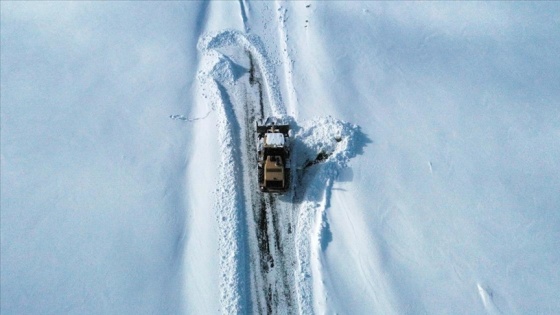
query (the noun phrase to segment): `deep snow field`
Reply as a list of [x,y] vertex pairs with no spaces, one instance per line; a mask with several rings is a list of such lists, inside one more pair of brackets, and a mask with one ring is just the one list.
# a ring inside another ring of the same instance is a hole
[[[0,314],[246,314],[560,314],[560,2],[514,2],[250,2],[242,0],[215,2],[1,2],[1,231]],[[254,123],[268,116],[278,117],[292,126],[292,187],[285,195],[262,195],[256,188]]]

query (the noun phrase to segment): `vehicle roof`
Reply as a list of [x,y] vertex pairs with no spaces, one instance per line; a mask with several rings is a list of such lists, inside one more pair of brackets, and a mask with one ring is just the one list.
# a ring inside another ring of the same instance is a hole
[[285,139],[283,134],[281,133],[266,133],[265,138],[265,144],[268,146],[279,147],[283,147],[285,143]]

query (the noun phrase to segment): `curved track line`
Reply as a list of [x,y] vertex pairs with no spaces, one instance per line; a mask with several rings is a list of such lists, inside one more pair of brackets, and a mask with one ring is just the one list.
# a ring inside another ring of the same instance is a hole
[[279,85],[278,81],[270,69],[274,68],[268,57],[264,45],[258,36],[254,35],[246,35],[234,30],[227,30],[204,37],[199,43],[199,49],[206,51],[214,50],[219,51],[222,47],[233,46],[238,47],[250,52],[255,59],[263,75],[263,84],[267,91],[269,104],[271,109],[271,115],[278,117],[283,117],[287,115],[279,89]]

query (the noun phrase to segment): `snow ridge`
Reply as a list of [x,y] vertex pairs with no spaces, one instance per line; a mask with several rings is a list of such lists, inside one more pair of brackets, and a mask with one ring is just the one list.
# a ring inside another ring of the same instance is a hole
[[219,82],[221,78],[229,72],[223,69],[229,64],[214,51],[204,51],[205,61],[202,65],[214,65],[209,73],[200,70],[198,78],[203,87],[203,91],[212,91],[212,93],[204,92],[204,97],[210,100],[212,109],[216,112],[217,120],[218,141],[222,152],[220,159],[218,180],[217,184],[214,209],[219,223],[219,233],[218,237],[220,253],[220,296],[221,312],[230,314],[247,312],[250,308],[250,299],[245,295],[248,290],[246,263],[239,254],[245,251],[243,242],[245,238],[240,236],[243,232],[243,221],[242,214],[238,211],[243,205],[242,194],[239,190],[238,179],[242,175],[235,157],[239,157],[238,149],[235,142],[232,123],[235,119],[231,106],[226,101],[219,92],[223,90]]
[[295,188],[304,192],[302,196],[297,196],[295,201],[300,203],[297,219],[295,239],[296,245],[298,269],[295,275],[298,291],[299,313],[304,314],[310,314],[317,310],[313,303],[319,299],[321,294],[321,275],[318,266],[318,259],[321,248],[321,237],[325,223],[325,210],[330,207],[330,199],[333,182],[337,177],[340,170],[348,166],[349,160],[359,152],[360,146],[357,140],[361,129],[357,126],[328,116],[303,122],[295,137],[294,154],[297,158],[296,165],[303,168],[299,175],[302,188]]
[[482,285],[478,283],[477,286],[478,292],[487,314],[491,315],[495,315],[502,314],[502,313],[496,305],[493,300],[493,292],[488,288],[483,287]]

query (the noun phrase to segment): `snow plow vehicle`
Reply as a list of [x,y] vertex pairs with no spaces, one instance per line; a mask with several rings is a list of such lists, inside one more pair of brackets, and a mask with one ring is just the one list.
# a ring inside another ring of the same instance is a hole
[[263,192],[272,193],[282,193],[287,191],[290,183],[290,178],[289,157],[290,153],[289,148],[289,133],[290,127],[286,124],[275,124],[278,122],[273,118],[268,118],[263,125],[257,124],[258,176],[259,189]]

